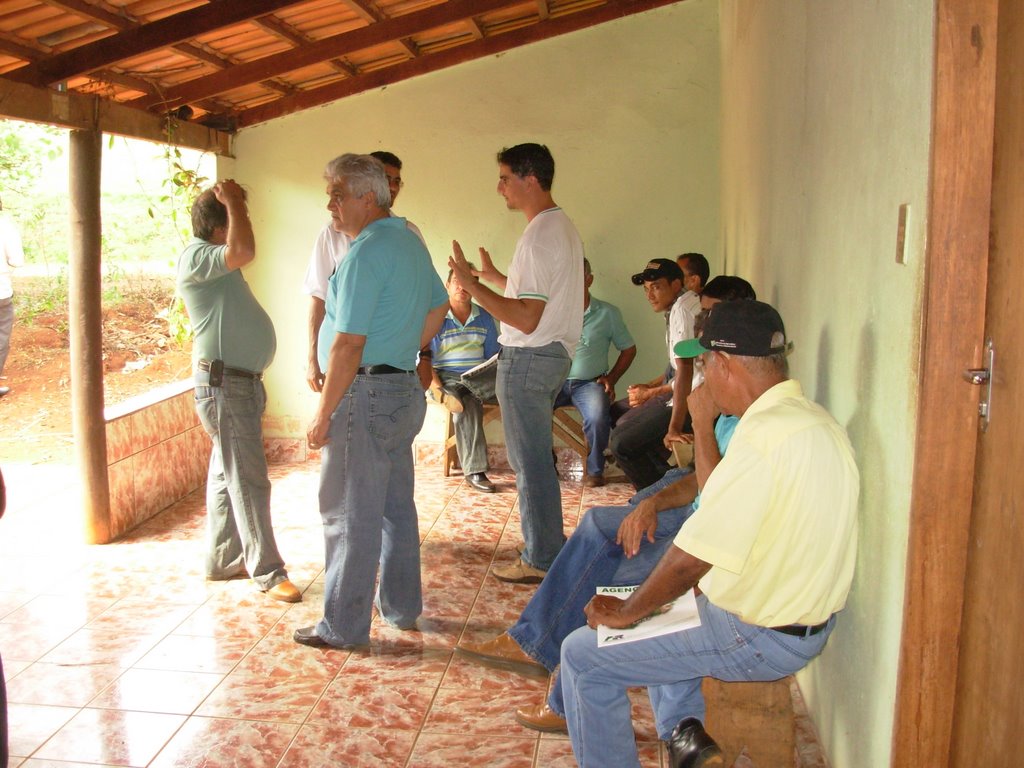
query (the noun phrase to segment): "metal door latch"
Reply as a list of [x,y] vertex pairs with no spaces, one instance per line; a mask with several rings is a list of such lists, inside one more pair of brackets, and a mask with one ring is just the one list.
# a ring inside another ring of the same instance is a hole
[[987,339],[986,344],[986,349],[985,353],[987,368],[967,369],[963,372],[963,379],[971,384],[980,386],[984,385],[986,389],[978,405],[979,420],[979,430],[985,432],[991,419],[991,401],[994,372],[994,347],[992,339]]

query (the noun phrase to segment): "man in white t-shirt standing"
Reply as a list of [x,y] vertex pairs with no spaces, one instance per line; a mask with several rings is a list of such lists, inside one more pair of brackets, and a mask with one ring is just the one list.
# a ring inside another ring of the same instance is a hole
[[[317,344],[319,332],[325,315],[325,302],[328,280],[347,253],[352,241],[350,237],[336,228],[336,222],[332,219],[324,227],[315,240],[302,289],[311,297],[308,319],[308,357],[307,382],[314,393],[322,390],[324,375],[319,366],[317,355]],[[369,154],[381,161],[384,166],[391,196],[392,208],[403,184],[401,176],[402,162],[395,154],[385,151],[376,151]],[[407,221],[407,227],[423,240],[420,230],[413,224]]]
[[[474,272],[456,241],[449,264],[474,300],[501,322],[500,350],[496,386],[510,464],[515,472],[524,545],[519,561],[493,571],[498,580],[517,583],[540,583],[564,543],[560,487],[552,460],[551,412],[583,330],[583,243],[572,221],[554,202],[551,192],[555,163],[548,147],[528,142],[498,152],[499,174],[498,193],[503,196],[509,209],[522,211],[529,222],[517,245],[507,277],[494,268],[487,250],[480,248],[482,269]],[[473,279],[477,275],[503,289],[503,296]]]
[[[23,266],[24,260],[21,238],[17,226],[11,218],[2,212],[2,202],[0,202],[0,376],[2,374],[9,350],[10,337],[12,332],[14,319],[13,292],[11,277],[12,268]],[[0,397],[7,395],[10,391],[8,386],[0,386]]]

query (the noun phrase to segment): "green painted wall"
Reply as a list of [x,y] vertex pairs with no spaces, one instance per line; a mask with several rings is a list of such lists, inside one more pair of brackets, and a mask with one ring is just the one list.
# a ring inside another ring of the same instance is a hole
[[[924,0],[842,3],[832,0],[691,0],[362,95],[247,130],[236,139],[237,159],[221,167],[249,186],[261,257],[246,275],[274,317],[281,345],[268,375],[270,433],[300,435],[316,401],[303,384],[306,299],[299,289],[312,238],[325,219],[321,173],[324,162],[337,153],[387,148],[403,157],[406,184],[395,210],[421,225],[439,271],[444,271],[450,239],[488,247],[499,266],[507,266],[524,218],[506,210],[496,194],[494,153],[503,146],[533,139],[549,144],[558,162],[554,195],[579,226],[596,272],[595,294],[621,305],[641,349],[628,381],[650,379],[662,365],[663,328],[627,277],[649,258],[693,249],[708,253],[714,269],[748,277],[763,298],[779,306],[794,340],[793,371],[811,397],[825,404],[852,434],[862,472],[861,543],[855,587],[836,633],[822,656],[799,677],[834,768],[888,765],[901,623],[915,418],[931,101],[933,4]],[[906,266],[895,263],[899,205],[910,205]]]
[[556,158],[555,199],[576,222],[597,276],[593,294],[619,304],[638,343],[639,356],[622,385],[655,377],[664,367],[664,326],[628,279],[651,258],[700,249],[719,264],[719,96],[718,1],[689,0],[353,97],[242,131],[235,142],[237,160],[223,162],[221,170],[247,185],[260,255],[245,275],[272,314],[279,337],[278,356],[268,372],[268,435],[302,434],[316,401],[304,382],[307,301],[300,287],[313,238],[327,219],[321,174],[327,159],[346,151],[392,150],[402,158],[405,185],[394,210],[421,226],[439,272],[445,277],[451,240],[457,238],[470,253],[487,246],[499,267],[507,267],[526,218],[508,210],[496,192],[498,149],[526,140],[547,143]]
[[[856,448],[862,477],[858,570],[852,595],[826,651],[798,677],[834,767],[888,766],[901,627],[914,439],[929,155],[934,4],[926,0],[854,3],[813,0],[721,0],[723,253],[728,269],[751,279],[764,298],[777,305],[796,344],[791,367],[810,397],[824,404],[847,427]],[[896,264],[898,207],[911,205],[907,266]]]

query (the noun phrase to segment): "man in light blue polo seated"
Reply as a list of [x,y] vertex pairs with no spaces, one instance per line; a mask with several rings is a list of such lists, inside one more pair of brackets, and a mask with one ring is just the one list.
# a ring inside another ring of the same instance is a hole
[[[584,258],[584,313],[582,334],[568,376],[555,400],[555,408],[571,405],[578,409],[583,419],[583,427],[588,446],[588,454],[583,484],[587,487],[604,486],[605,450],[608,445],[610,429],[610,404],[615,401],[615,385],[631,364],[636,355],[636,346],[618,307],[591,296],[590,289],[594,279],[589,260]],[[619,352],[615,364],[608,369],[608,353],[612,344]]]

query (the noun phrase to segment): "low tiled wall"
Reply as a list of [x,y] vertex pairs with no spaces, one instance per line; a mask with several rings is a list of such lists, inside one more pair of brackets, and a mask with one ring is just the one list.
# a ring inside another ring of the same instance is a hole
[[197,417],[194,405],[192,380],[185,380],[164,386],[105,410],[106,427],[111,538],[118,537],[203,485],[206,477],[211,444]]

